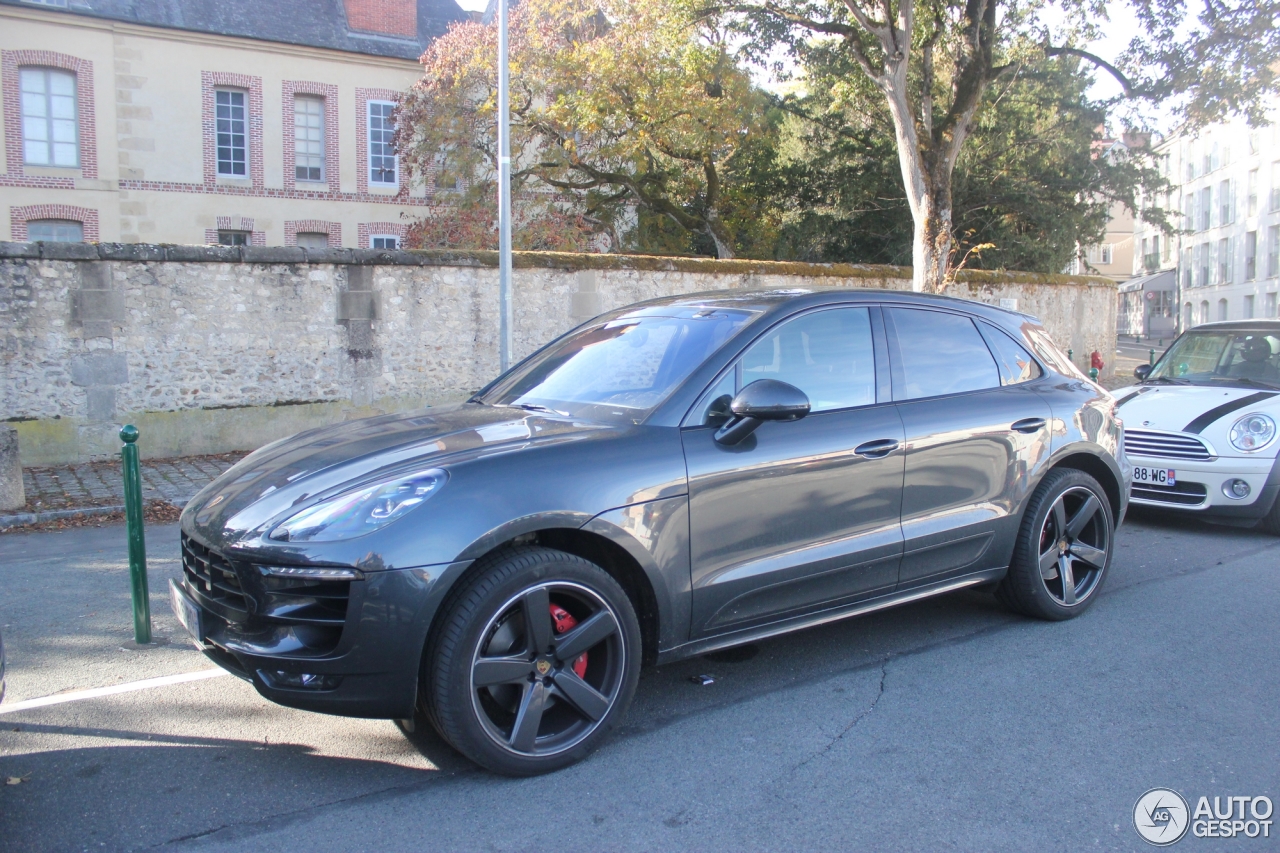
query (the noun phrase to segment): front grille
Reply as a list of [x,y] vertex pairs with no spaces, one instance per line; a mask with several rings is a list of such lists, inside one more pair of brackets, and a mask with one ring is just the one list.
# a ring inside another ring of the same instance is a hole
[[1135,429],[1126,429],[1124,435],[1125,452],[1130,455],[1173,459],[1196,460],[1210,460],[1212,456],[1207,446],[1202,440],[1187,434],[1168,433]]
[[275,646],[290,653],[316,654],[327,653],[336,648],[346,621],[352,581],[274,576],[269,567],[231,560],[183,534],[181,543],[183,567],[188,587],[208,610],[235,626],[237,648],[247,642]]
[[250,599],[241,584],[240,578],[233,565],[219,554],[183,534],[181,543],[183,568],[189,587],[204,597],[220,605],[227,611],[226,615],[235,621],[246,621],[250,612]]
[[1131,498],[1177,505],[1198,505],[1204,503],[1207,497],[1207,490],[1204,484],[1189,482],[1179,482],[1173,486],[1146,484],[1134,484],[1131,493]]

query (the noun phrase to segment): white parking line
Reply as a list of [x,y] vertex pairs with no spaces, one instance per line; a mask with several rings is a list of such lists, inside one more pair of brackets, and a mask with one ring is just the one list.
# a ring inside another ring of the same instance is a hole
[[216,668],[148,679],[105,687],[65,693],[8,704],[0,704],[0,715],[36,708],[171,685],[230,675],[226,670]]

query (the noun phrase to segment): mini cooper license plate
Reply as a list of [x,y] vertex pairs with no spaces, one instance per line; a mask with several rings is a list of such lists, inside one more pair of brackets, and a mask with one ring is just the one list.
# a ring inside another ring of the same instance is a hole
[[1176,473],[1174,469],[1169,469],[1140,466],[1134,466],[1133,480],[1135,484],[1145,484],[1169,486],[1176,486]]
[[186,629],[197,642],[204,641],[203,633],[202,614],[199,607],[174,579],[169,579],[171,606],[173,611],[180,624]]

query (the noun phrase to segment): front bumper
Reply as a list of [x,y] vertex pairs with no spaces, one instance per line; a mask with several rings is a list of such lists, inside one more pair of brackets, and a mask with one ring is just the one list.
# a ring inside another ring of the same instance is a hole
[[407,718],[413,715],[421,657],[432,615],[439,603],[440,579],[460,572],[468,563],[440,564],[409,569],[366,572],[354,580],[335,583],[290,585],[273,581],[265,583],[259,565],[230,560],[184,534],[182,591],[200,608],[203,633],[197,643],[213,662],[251,683],[266,698],[283,705],[317,712],[371,718]]
[[[1132,505],[1156,507],[1216,517],[1261,518],[1270,511],[1280,490],[1280,471],[1274,458],[1240,457],[1218,457],[1205,461],[1157,457],[1139,456],[1129,453],[1132,465],[1172,469],[1176,471],[1176,486],[1172,487],[1134,482],[1131,488],[1130,498]],[[1228,482],[1236,479],[1243,480],[1251,487],[1246,498],[1229,497],[1224,488]]]

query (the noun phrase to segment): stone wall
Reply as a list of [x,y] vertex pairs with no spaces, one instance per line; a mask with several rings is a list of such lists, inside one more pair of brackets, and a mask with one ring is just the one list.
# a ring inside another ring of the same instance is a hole
[[[149,458],[248,449],[308,427],[360,416],[462,399],[497,374],[498,284],[496,253],[396,252],[365,250],[93,244],[0,244],[0,328],[4,332],[0,382],[0,417],[18,429],[23,465],[97,459],[118,452],[117,428],[127,421],[140,426],[142,452]],[[628,256],[518,253],[513,280],[516,354],[521,357],[565,330],[606,310],[661,295],[727,289],[821,286],[909,289],[909,271],[903,268]],[[1040,317],[1055,339],[1087,367],[1087,354],[1097,348],[1111,367],[1115,336],[1115,283],[1101,278],[969,272],[950,289],[953,295],[1017,308]]]

